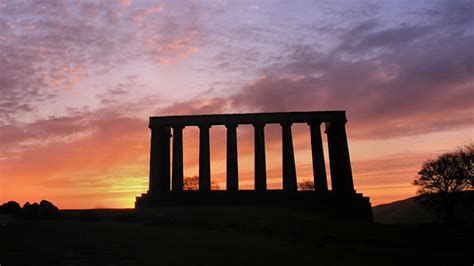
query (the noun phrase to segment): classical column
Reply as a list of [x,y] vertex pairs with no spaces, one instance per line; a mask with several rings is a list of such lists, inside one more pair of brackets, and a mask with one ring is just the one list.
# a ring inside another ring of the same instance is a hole
[[257,123],[253,124],[254,128],[254,168],[255,166],[254,173],[254,183],[256,191],[265,191],[267,187],[266,180],[266,165],[265,150],[264,123]]
[[283,181],[283,191],[297,191],[297,182],[295,162],[294,154],[292,137],[291,128],[291,123],[281,123],[282,129],[282,159]]
[[152,129],[151,143],[150,160],[150,179],[149,188],[151,194],[163,192],[169,192],[170,188],[170,138],[171,136],[169,127],[157,127]]
[[183,126],[173,126],[173,142],[172,165],[172,191],[183,191],[183,137],[182,139]]
[[227,159],[227,191],[238,191],[238,163],[237,140],[237,136],[236,132],[237,124],[226,124],[227,132],[227,155],[226,153]]
[[335,192],[352,193],[356,192],[354,190],[352,173],[347,138],[345,128],[346,121],[336,121],[332,122],[327,122],[325,132],[328,138],[328,147],[329,151],[331,175],[332,189]]
[[158,138],[157,134],[157,130],[150,127],[151,131],[150,153],[150,157],[149,178],[149,193],[154,194],[158,189],[157,185],[158,173],[157,164],[158,166],[157,158],[158,160],[158,144],[157,142]]
[[322,143],[322,139],[320,127],[321,122],[309,122],[308,124],[310,127],[311,144],[312,156],[312,160],[314,181],[315,191],[326,191],[328,190],[326,173],[324,156]]
[[199,191],[210,191],[210,149],[209,134],[209,130],[211,126],[207,124],[202,124],[204,125],[199,125],[200,132],[199,155]]

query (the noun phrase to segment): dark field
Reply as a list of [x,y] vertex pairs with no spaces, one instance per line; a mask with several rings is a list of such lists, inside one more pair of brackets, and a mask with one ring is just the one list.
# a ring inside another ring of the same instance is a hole
[[132,210],[107,210],[63,211],[59,219],[47,221],[30,220],[0,216],[0,266],[15,265],[469,265],[473,265],[474,242],[474,229],[470,226],[450,226],[437,224],[423,225],[398,225],[364,224],[347,221],[343,223],[326,221],[318,215],[304,210],[258,207],[169,207],[147,212],[136,212]]

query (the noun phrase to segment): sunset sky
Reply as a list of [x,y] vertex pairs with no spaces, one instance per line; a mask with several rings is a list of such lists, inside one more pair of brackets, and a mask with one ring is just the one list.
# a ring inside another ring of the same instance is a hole
[[[423,161],[473,142],[474,131],[474,1],[330,1],[228,1],[224,0],[206,1],[60,1],[48,0],[28,1],[0,0],[0,202],[15,200],[21,203],[47,199],[64,208],[132,207],[136,197],[148,189],[150,131],[147,126],[149,116],[188,114],[340,110],[347,110],[349,146],[356,190],[370,197],[373,205],[415,196],[416,188],[411,184]],[[253,188],[253,132],[251,126],[238,126],[240,188]],[[281,187],[281,133],[278,125],[266,126],[267,163],[270,188]],[[295,123],[293,130],[298,181],[312,178],[308,125]],[[225,189],[225,127],[211,127],[212,179]],[[184,130],[184,176],[198,175],[198,128],[189,127]]]

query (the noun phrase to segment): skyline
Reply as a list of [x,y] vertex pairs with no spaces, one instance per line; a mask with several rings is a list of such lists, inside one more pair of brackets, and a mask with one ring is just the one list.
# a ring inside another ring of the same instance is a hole
[[[147,126],[149,116],[225,113],[345,110],[348,118],[347,131],[356,191],[370,197],[373,205],[414,196],[417,188],[411,185],[423,161],[473,142],[474,116],[474,52],[471,47],[474,42],[473,2],[467,1],[367,1],[354,3],[350,1],[245,1],[129,1],[78,2],[34,1],[28,2],[2,1],[0,5],[0,123],[0,200],[35,201],[47,198],[62,208],[132,207],[136,196],[147,190],[150,133]],[[299,181],[312,178],[309,133],[306,125],[295,124],[292,130]],[[239,172],[242,184],[250,188],[253,175],[253,139],[251,127],[238,126]],[[211,177],[225,188],[225,127],[212,127],[211,132]],[[281,175],[281,139],[278,125],[266,126],[267,164],[269,184],[278,182]],[[197,176],[198,128],[185,128],[184,176]]]

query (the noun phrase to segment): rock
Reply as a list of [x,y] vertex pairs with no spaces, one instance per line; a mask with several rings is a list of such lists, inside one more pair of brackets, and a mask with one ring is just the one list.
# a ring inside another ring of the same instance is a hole
[[57,217],[59,214],[59,209],[52,203],[46,200],[42,200],[39,205],[39,216],[43,218],[50,218]]
[[28,202],[26,202],[23,207],[21,212],[24,217],[32,218],[37,217],[38,217],[39,211],[39,207],[38,203],[35,203],[31,204]]
[[28,202],[27,202],[23,205],[22,209],[23,211],[28,210],[31,208],[31,204]]
[[37,203],[33,203],[31,206],[32,213],[32,217],[33,215],[34,217],[38,216],[39,210],[39,204]]
[[20,204],[14,201],[10,201],[6,203],[4,203],[1,207],[1,211],[2,213],[11,214],[16,214],[20,213],[21,209],[21,208]]

